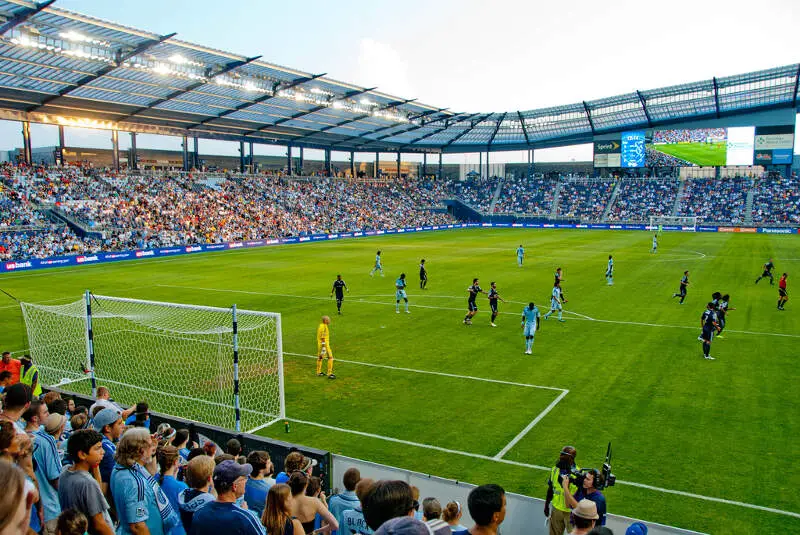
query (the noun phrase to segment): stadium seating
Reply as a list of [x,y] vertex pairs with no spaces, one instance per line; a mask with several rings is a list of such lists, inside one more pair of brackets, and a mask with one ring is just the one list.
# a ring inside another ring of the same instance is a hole
[[647,221],[650,216],[668,216],[672,213],[679,186],[678,180],[673,179],[626,179],[621,183],[619,193],[612,207],[608,217],[609,221]]
[[482,212],[489,211],[499,180],[496,176],[487,180],[478,180],[468,179],[464,181],[449,181],[447,185],[449,192],[457,197],[467,204]]
[[741,224],[745,222],[746,216],[746,197],[750,182],[750,179],[736,177],[735,178],[713,179],[698,179],[686,180],[684,190],[680,202],[678,216],[697,216],[699,222],[718,222],[730,224]]
[[612,194],[616,180],[604,179],[592,179],[589,180],[566,181],[562,184],[559,197],[559,204],[558,215],[590,221],[599,221]]
[[529,177],[507,179],[503,184],[500,197],[495,208],[495,212],[504,213],[514,213],[540,216],[549,215],[552,207],[557,180]]
[[800,224],[800,180],[795,176],[790,178],[780,177],[773,177],[769,179],[762,179],[755,182],[753,202],[753,222],[757,224],[762,223],[785,224]]

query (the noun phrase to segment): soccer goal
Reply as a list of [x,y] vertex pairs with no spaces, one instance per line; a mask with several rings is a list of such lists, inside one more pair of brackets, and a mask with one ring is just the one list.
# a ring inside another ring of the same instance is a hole
[[78,392],[96,394],[96,386],[108,386],[116,400],[130,405],[145,399],[153,410],[180,417],[238,430],[264,426],[285,417],[281,323],[281,314],[228,308],[221,308],[93,295],[87,292],[83,299],[62,305],[21,304],[32,358],[40,369],[43,385],[66,385]]
[[660,230],[665,226],[676,226],[681,227],[680,230],[687,231],[696,231],[698,218],[694,216],[672,217],[674,216],[650,216],[649,219],[650,222],[648,230]]

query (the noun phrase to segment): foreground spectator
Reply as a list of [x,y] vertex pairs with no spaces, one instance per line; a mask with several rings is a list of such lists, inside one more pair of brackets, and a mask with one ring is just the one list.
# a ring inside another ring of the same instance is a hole
[[265,531],[263,526],[252,513],[236,505],[236,501],[244,495],[248,475],[252,473],[252,467],[248,464],[241,465],[233,461],[228,460],[217,465],[213,474],[213,483],[218,495],[216,501],[209,503],[201,508],[194,514],[189,535],[264,535]]
[[499,531],[499,527],[505,518],[506,510],[506,501],[504,489],[498,485],[490,484],[474,488],[468,496],[468,506],[470,514],[476,524],[469,531],[469,535],[496,535]]
[[0,372],[0,395],[4,392],[7,387],[11,385],[12,377],[12,372],[5,370]]
[[295,471],[291,476],[288,484],[291,490],[293,499],[292,509],[292,513],[301,523],[306,533],[311,533],[314,529],[315,518],[317,514],[321,516],[323,525],[327,524],[331,530],[338,530],[338,523],[334,516],[332,515],[323,501],[317,498],[307,496],[306,492],[310,479],[306,472],[300,471]]
[[30,386],[32,391],[32,395],[36,398],[40,397],[42,393],[42,388],[39,379],[39,372],[37,367],[33,363],[30,356],[26,354],[19,361],[21,365],[20,376],[19,381]]
[[136,428],[127,431],[123,434],[117,449],[116,456],[117,462],[111,475],[110,490],[118,517],[119,527],[117,531],[119,535],[138,535],[145,533],[152,535],[164,535],[179,523],[178,515],[172,508],[168,500],[153,477],[156,469],[155,457],[157,445],[146,429]]
[[97,407],[108,408],[114,408],[121,414],[123,419],[128,418],[135,410],[135,405],[124,410],[117,404],[110,399],[110,390],[106,387],[101,386],[97,388],[96,400],[94,404],[90,406],[89,411],[90,416],[94,416],[96,414],[95,410]]
[[[181,481],[178,481],[176,477],[180,462],[180,456],[177,449],[173,445],[161,446],[156,453],[160,471],[158,481],[164,493],[167,497],[174,511],[179,513],[179,494],[188,489],[187,484]],[[173,535],[186,535],[182,525],[172,529],[170,533]]]
[[201,453],[190,460],[185,470],[185,481],[189,488],[180,493],[178,499],[180,515],[185,531],[190,532],[195,513],[204,506],[214,501],[215,497],[212,493],[212,478],[216,466],[214,460],[210,457]]
[[411,488],[406,482],[398,480],[380,480],[370,487],[362,500],[363,513],[368,526],[375,531],[387,521],[393,518],[414,515],[414,501]]
[[246,486],[244,498],[249,510],[253,511],[257,516],[261,517],[264,510],[268,492],[271,486],[275,485],[275,480],[269,477],[273,470],[273,465],[270,459],[269,453],[265,451],[252,451],[247,458],[247,463],[251,465],[253,470],[248,479]]
[[100,476],[99,465],[103,458],[104,452],[102,442],[103,436],[95,430],[77,430],[71,435],[67,445],[67,453],[73,464],[64,470],[59,479],[59,487],[58,494],[60,505],[63,511],[62,516],[69,510],[75,510],[85,515],[89,522],[88,531],[89,535],[113,535],[114,531],[112,521],[109,512],[109,504],[105,498],[98,482]]
[[49,411],[47,405],[43,402],[35,398],[28,406],[28,407],[22,415],[22,418],[25,424],[25,432],[31,435],[41,429],[49,415]]
[[[348,510],[352,510],[356,508],[360,505],[359,500],[355,492],[356,486],[361,479],[360,472],[357,468],[349,468],[343,475],[344,492],[335,495],[330,498],[328,505],[330,511],[336,519],[340,527],[344,525],[343,513]],[[345,532],[345,535],[351,534]]]
[[6,351],[2,353],[2,358],[0,361],[0,372],[7,371],[11,373],[11,377],[9,386],[20,382],[21,372],[21,363],[19,360],[11,358],[10,352]]
[[292,451],[286,457],[284,463],[284,471],[279,473],[276,477],[276,483],[288,483],[289,477],[292,473],[299,470],[305,472],[310,476],[313,468],[317,463],[316,461],[304,456],[300,451]]
[[3,485],[3,491],[0,495],[0,533],[17,535],[28,533],[35,490],[26,481],[23,472],[11,463],[5,460],[0,460],[0,479]]
[[456,501],[448,503],[442,511],[442,518],[450,527],[452,532],[460,532],[467,531],[467,528],[459,523],[463,515],[463,511],[460,502]]
[[114,468],[117,445],[118,441],[125,429],[121,414],[115,408],[109,407],[101,410],[95,416],[93,420],[93,428],[103,436],[102,445],[104,452],[104,456],[100,464],[99,468],[101,476],[101,485],[104,495],[109,496],[109,487],[112,473]]
[[571,533],[574,535],[586,535],[594,528],[595,524],[599,517],[596,505],[593,501],[586,499],[582,499],[572,511],[572,521],[574,525],[574,529]]
[[300,521],[292,516],[292,508],[293,498],[289,486],[285,484],[276,484],[269,489],[266,500],[264,511],[261,517],[262,524],[265,526],[267,535],[295,535],[304,534],[305,532]]
[[373,531],[367,524],[363,513],[362,506],[364,498],[375,482],[369,478],[363,478],[357,484],[355,490],[356,495],[359,501],[358,506],[350,510],[346,510],[342,513],[343,525],[340,525],[340,532],[344,535],[349,535],[353,534],[360,535],[372,535]]
[[56,535],[83,535],[88,532],[89,526],[88,520],[84,514],[71,508],[70,510],[65,510],[59,517],[57,523]]
[[31,391],[29,386],[20,383],[16,383],[7,388],[5,392],[3,410],[0,414],[0,421],[8,421],[15,425],[15,430],[19,433],[25,434],[25,423],[22,417],[25,412],[29,407],[31,402]]
[[181,457],[184,462],[188,462],[188,456],[191,450],[188,448],[189,444],[190,433],[188,429],[182,429],[176,431],[175,435],[172,440],[172,445],[177,448]]
[[644,523],[636,522],[630,526],[626,530],[625,535],[647,535],[648,531],[647,527]]
[[[39,486],[39,490],[43,512],[44,524],[43,529],[43,535],[55,535],[57,521],[61,511],[58,495],[59,480],[62,468],[61,457],[56,440],[63,432],[66,422],[66,418],[59,414],[48,415],[44,423],[44,428],[33,433],[33,456],[36,476]],[[42,404],[46,412],[46,405]]]
[[439,524],[435,528],[428,524],[413,517],[411,516],[394,518],[384,523],[375,533],[375,535],[450,535],[450,531],[449,526],[445,523],[438,520]]

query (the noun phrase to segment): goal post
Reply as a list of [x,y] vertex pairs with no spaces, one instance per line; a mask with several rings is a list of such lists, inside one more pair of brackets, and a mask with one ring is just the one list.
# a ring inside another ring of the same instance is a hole
[[678,226],[683,231],[696,231],[697,225],[698,217],[694,216],[650,216],[647,230],[659,230],[665,226]]
[[144,400],[155,410],[176,416],[237,430],[261,427],[285,417],[281,320],[281,314],[246,310],[237,307],[223,308],[132,299],[91,294],[89,298],[64,305],[21,304],[28,335],[31,356],[41,370],[43,385],[66,385],[83,393],[94,393],[96,386],[108,386],[118,401],[131,405]]

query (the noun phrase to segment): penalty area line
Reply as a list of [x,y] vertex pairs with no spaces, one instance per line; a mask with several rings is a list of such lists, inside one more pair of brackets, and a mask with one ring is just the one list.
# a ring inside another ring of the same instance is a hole
[[[365,432],[294,418],[284,418],[292,422],[355,435],[367,438],[375,439],[456,455],[515,466],[543,471],[549,471],[550,467],[543,466],[457,450]],[[800,513],[743,502],[660,487],[629,481],[617,480],[617,484],[629,486],[660,493],[674,495],[704,501],[734,506],[796,518],[800,518]]]
[[552,402],[533,420],[498,453],[492,458],[495,460],[500,460],[523,438],[569,393],[569,390],[565,390]]

